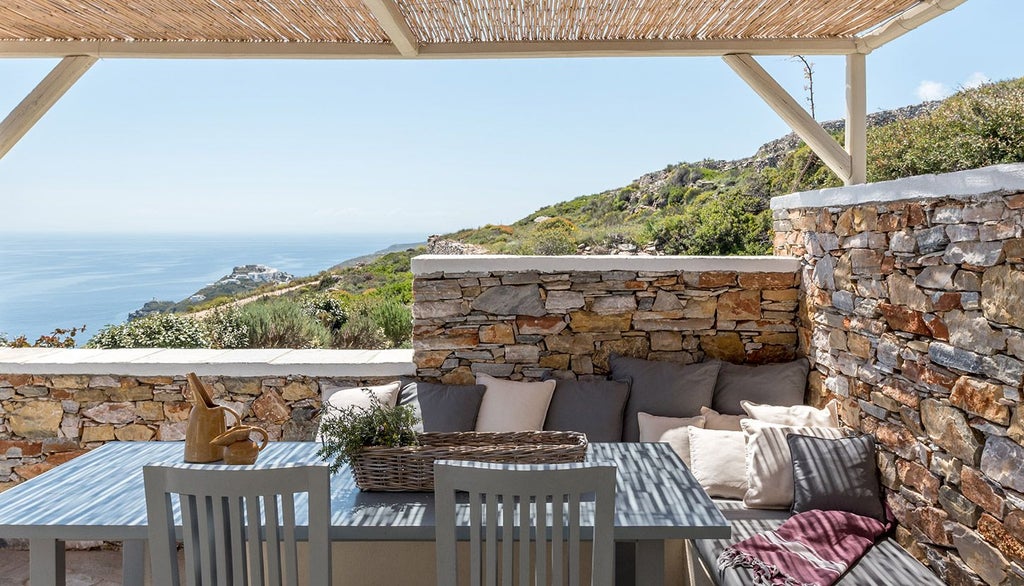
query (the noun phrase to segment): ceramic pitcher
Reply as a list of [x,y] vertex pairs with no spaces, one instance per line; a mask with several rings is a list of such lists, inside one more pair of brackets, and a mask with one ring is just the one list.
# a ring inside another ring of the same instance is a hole
[[241,421],[239,415],[229,408],[215,404],[209,391],[194,372],[187,375],[193,406],[189,416],[185,441],[185,462],[194,463],[205,463],[223,460],[224,446],[213,444],[212,440],[225,432],[227,427],[226,414],[230,413],[235,419],[236,423]]

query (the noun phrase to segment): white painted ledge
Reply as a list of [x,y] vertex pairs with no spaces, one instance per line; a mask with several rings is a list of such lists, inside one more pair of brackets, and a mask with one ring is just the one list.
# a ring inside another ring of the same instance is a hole
[[988,195],[1001,195],[1024,192],[1024,163],[1013,163],[943,174],[924,175],[882,182],[801,192],[771,198],[771,209],[792,209],[826,207],[839,207],[859,204],[917,200],[950,197],[964,197]]
[[190,349],[118,349],[114,350],[72,349],[0,348],[0,374],[161,376],[179,376],[191,372],[206,376],[254,377],[299,375],[304,376],[350,378],[396,377],[416,374],[412,350],[299,350],[277,349],[229,350]]
[[435,273],[502,272],[528,272],[551,273],[618,271],[670,272],[675,271],[699,272],[707,271],[764,272],[797,272],[800,268],[800,260],[795,257],[757,256],[649,256],[635,255],[579,256],[526,256],[504,255],[421,255],[411,259],[413,276]]

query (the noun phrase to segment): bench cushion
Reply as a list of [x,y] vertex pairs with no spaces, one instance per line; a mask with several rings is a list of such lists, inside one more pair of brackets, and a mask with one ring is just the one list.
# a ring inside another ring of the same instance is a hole
[[[732,536],[728,539],[716,539],[694,540],[693,544],[704,566],[716,583],[722,586],[748,586],[754,582],[749,569],[732,567],[724,571],[718,570],[717,558],[728,546],[758,533],[776,528],[791,515],[784,511],[745,509],[739,501],[714,499],[732,526]],[[912,584],[916,586],[943,585],[942,581],[926,567],[919,562],[893,540],[886,537],[869,550],[836,584],[843,586],[876,586],[880,584]]]

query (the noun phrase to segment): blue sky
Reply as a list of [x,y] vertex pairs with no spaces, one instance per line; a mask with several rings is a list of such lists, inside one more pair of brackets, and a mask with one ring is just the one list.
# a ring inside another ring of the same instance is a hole
[[[120,232],[435,233],[484,224],[513,221],[547,204],[623,185],[644,173],[681,161],[750,156],[763,143],[789,130],[719,58],[437,61],[300,61],[100,60],[0,163],[0,190],[5,230],[41,232]],[[971,0],[867,57],[869,112],[939,97],[978,80],[1024,76],[1024,52],[1019,41],[1024,1]],[[5,115],[56,63],[52,60],[0,60],[0,116]],[[814,67],[818,119],[840,118],[845,112],[843,58],[811,57]],[[795,96],[804,96],[801,65],[786,57],[772,57],[759,60]]]

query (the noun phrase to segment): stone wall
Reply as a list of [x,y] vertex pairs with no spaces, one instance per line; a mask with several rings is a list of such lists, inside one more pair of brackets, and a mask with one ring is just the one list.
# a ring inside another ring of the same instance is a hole
[[[190,353],[210,351],[174,351],[180,363],[158,362],[159,352],[144,363],[78,360],[81,350],[4,350],[0,360],[0,490],[29,479],[108,441],[182,441],[191,405],[185,397],[186,382],[183,372],[196,371],[213,392],[215,401],[238,412],[246,423],[265,427],[273,440],[312,440],[323,391],[395,380],[399,374],[412,374],[411,352],[400,350],[393,360],[372,362],[369,355],[387,354],[366,352],[359,358],[342,351],[297,351],[300,355],[317,359],[298,362],[272,362],[268,355],[263,364],[254,363],[245,351],[237,351],[245,361],[228,361],[233,353],[221,353],[222,361],[212,366],[198,353],[190,363]],[[102,374],[106,372],[138,372],[143,374]],[[116,360],[120,351],[107,351]],[[351,358],[371,363],[347,362]],[[282,354],[286,351],[258,351]]]
[[890,507],[898,520],[899,541],[950,584],[1024,584],[1024,412],[1020,399],[1024,364],[1024,164],[788,196],[774,200],[775,252],[804,258],[802,344],[812,362],[812,394],[818,404],[834,397],[841,402],[844,423],[878,438],[880,468]]
[[511,379],[538,379],[548,376],[572,378],[607,374],[609,353],[688,363],[711,357],[737,362],[761,363],[793,359],[797,348],[798,260],[775,258],[621,257],[442,257],[422,256],[414,259],[414,359],[419,377],[448,382],[470,383],[478,372]]

